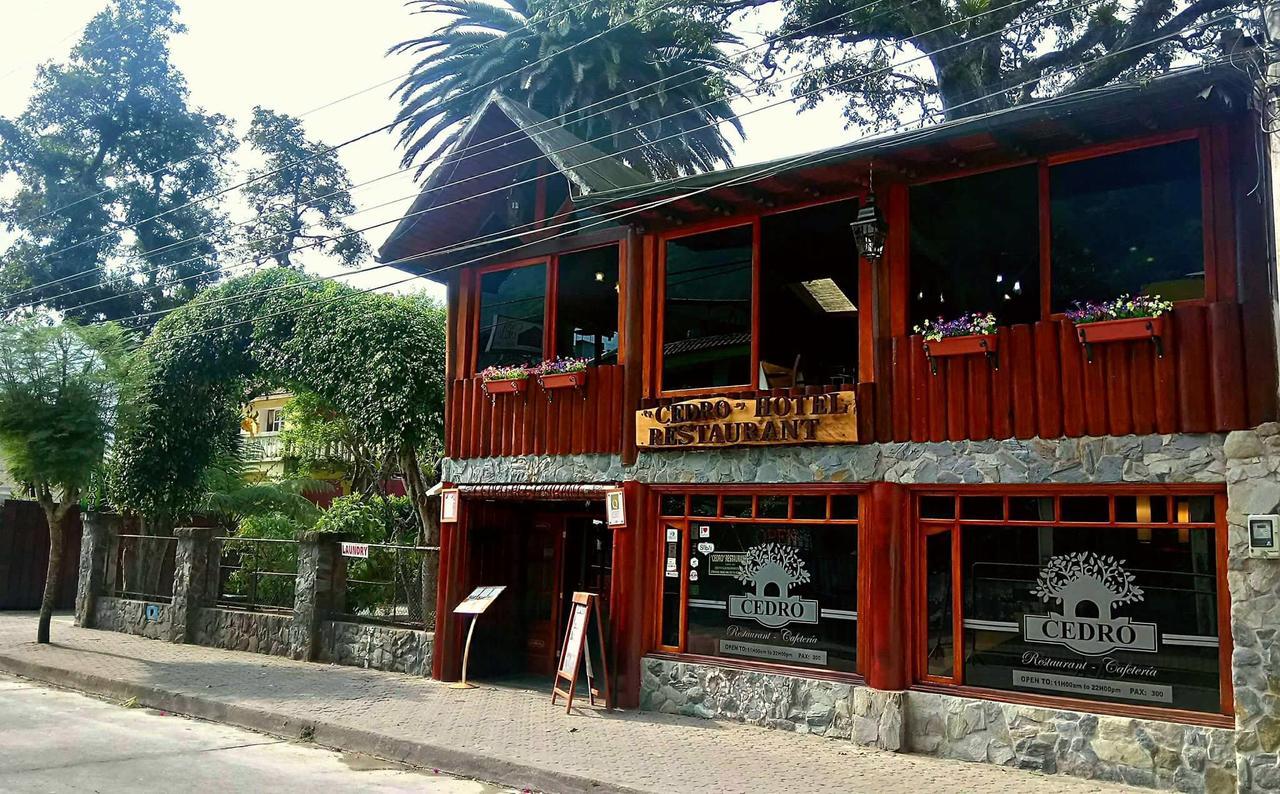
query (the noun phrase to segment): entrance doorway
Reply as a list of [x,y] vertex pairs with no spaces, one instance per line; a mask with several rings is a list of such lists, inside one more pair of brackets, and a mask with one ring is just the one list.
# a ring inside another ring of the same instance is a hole
[[530,674],[550,677],[554,671],[574,591],[598,594],[603,615],[607,613],[612,579],[612,532],[603,519],[603,506],[597,502],[485,504],[476,514],[485,516],[483,521],[473,519],[471,539],[472,557],[471,586],[506,585],[508,589],[478,623],[471,659],[471,677]]

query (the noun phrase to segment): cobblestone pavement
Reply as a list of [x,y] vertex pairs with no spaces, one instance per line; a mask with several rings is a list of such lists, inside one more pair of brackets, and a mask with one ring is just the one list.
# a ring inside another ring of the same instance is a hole
[[[487,685],[465,692],[428,679],[163,642],[109,632],[74,628],[69,616],[55,618],[51,645],[35,645],[35,618],[28,614],[0,613],[0,667],[21,663],[98,676],[216,702],[274,712],[297,722],[325,723],[440,747],[455,747],[514,763],[593,779],[609,786],[656,792],[869,792],[915,794],[966,792],[1072,793],[1137,791],[1125,787],[1058,776],[1051,777],[992,766],[863,749],[848,742],[780,732],[730,723],[639,712],[607,712],[584,707],[571,715],[551,706],[546,693],[525,688]],[[522,780],[502,779],[501,783],[522,788]],[[0,732],[0,753],[6,742]]]

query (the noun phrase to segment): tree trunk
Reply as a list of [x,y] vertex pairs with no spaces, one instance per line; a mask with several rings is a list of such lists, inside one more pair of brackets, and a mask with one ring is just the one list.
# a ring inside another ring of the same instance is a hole
[[49,551],[45,582],[38,622],[37,643],[50,643],[50,629],[52,613],[56,605],[60,583],[63,549],[63,539],[62,522],[69,511],[70,504],[58,504],[49,499],[41,499],[40,503],[44,511],[49,530]]
[[435,599],[439,574],[439,550],[440,538],[439,501],[426,496],[430,486],[423,474],[415,449],[405,449],[400,452],[401,468],[405,478],[407,493],[415,508],[420,521],[418,545],[436,548],[432,551],[423,552],[425,558],[422,573],[422,610],[425,628],[433,629],[435,625],[436,604]]

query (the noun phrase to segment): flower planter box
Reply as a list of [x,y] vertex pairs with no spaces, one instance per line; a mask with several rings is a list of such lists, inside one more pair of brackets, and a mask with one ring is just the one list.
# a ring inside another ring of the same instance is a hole
[[995,369],[999,369],[998,356],[998,336],[994,334],[976,334],[972,335],[945,338],[937,341],[928,341],[923,343],[923,350],[930,364],[932,374],[937,374],[937,358],[970,355],[986,355]]
[[561,389],[576,388],[580,389],[585,387],[587,379],[587,370],[580,371],[539,375],[538,380],[541,387],[548,392],[548,399],[552,398],[550,391]]
[[492,397],[498,394],[515,394],[522,393],[528,388],[528,378],[523,379],[511,379],[482,381],[482,387],[486,393]]
[[1141,340],[1152,340],[1156,347],[1158,357],[1163,357],[1162,339],[1165,329],[1166,315],[1154,317],[1129,318],[1077,324],[1075,328],[1079,341],[1085,346],[1087,358],[1092,363],[1092,354],[1091,345],[1099,343]]

